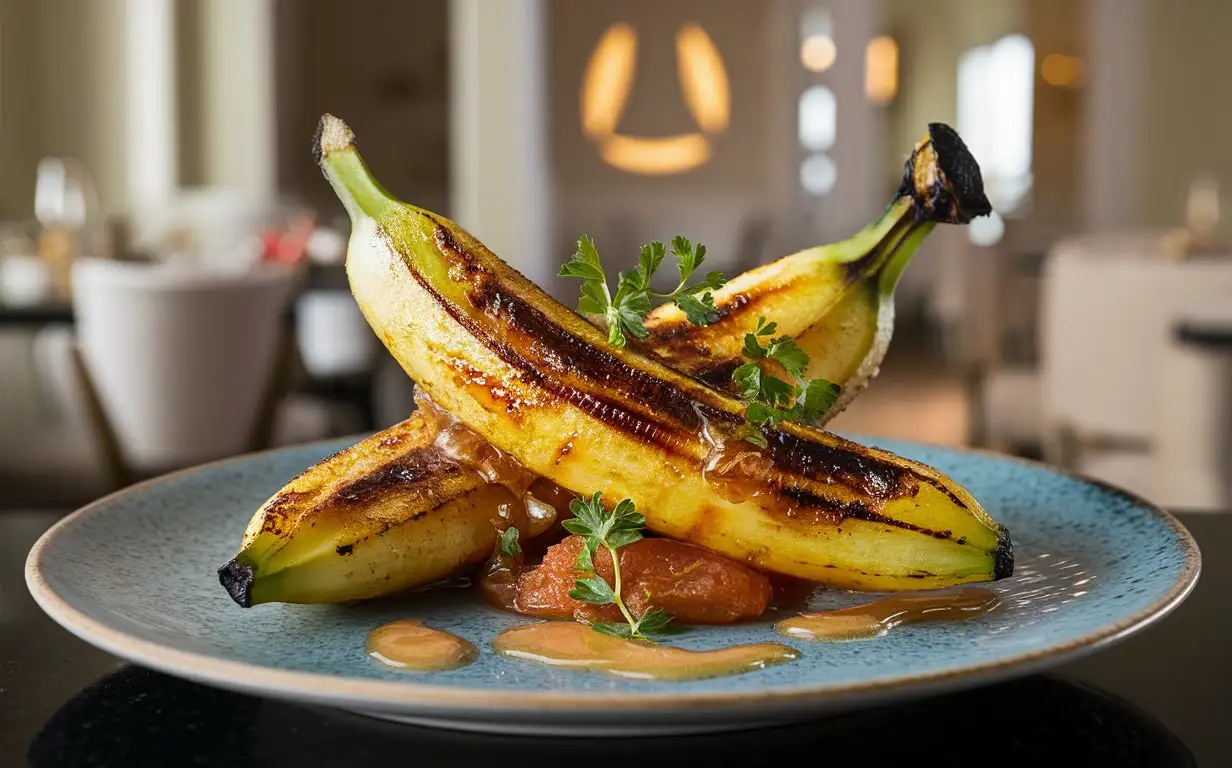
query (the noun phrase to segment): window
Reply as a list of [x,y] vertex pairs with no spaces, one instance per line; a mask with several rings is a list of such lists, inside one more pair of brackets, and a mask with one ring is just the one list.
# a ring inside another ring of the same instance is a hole
[[799,125],[798,130],[800,144],[806,149],[812,151],[822,151],[830,149],[835,144],[836,134],[836,101],[833,91],[824,85],[814,85],[805,90],[799,99],[798,114]]
[[[958,68],[957,93],[958,130],[982,167],[987,195],[996,210],[1005,215],[1012,215],[1028,202],[1032,184],[1032,154],[1034,75],[1034,47],[1024,35],[1009,35],[990,45],[974,48],[962,56]],[[972,240],[982,245],[992,245],[1000,239],[1004,226],[999,216],[976,229],[968,229]]]

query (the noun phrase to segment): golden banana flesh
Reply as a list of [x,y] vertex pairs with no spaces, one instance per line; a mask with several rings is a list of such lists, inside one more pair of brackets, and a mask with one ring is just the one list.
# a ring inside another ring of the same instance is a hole
[[[353,292],[370,325],[413,379],[442,408],[527,469],[579,495],[601,490],[608,501],[631,498],[655,532],[695,543],[765,569],[835,586],[865,589],[916,589],[997,578],[1009,574],[1013,555],[1006,530],[992,521],[965,489],[927,466],[793,423],[764,431],[768,447],[760,451],[730,438],[743,421],[743,403],[636,350],[609,347],[605,335],[518,274],[452,221],[392,199],[366,170],[345,124],[327,115],[318,134],[321,164],[353,220],[346,268]],[[930,210],[961,218],[967,198],[980,205],[978,170],[955,135],[936,131],[916,155],[933,160],[908,175],[924,179]]]
[[[496,530],[488,520],[492,510],[516,507],[517,488],[490,487],[433,447],[434,425],[416,417],[325,460],[296,479],[257,511],[238,557],[220,571],[224,585],[242,605],[271,601],[326,602],[372,597],[440,580],[482,559],[492,549]],[[841,385],[840,399],[826,416],[834,416],[874,374],[888,345],[893,319],[892,292],[903,267],[936,222],[963,223],[988,211],[978,187],[961,200],[930,170],[964,151],[941,126],[933,126],[908,161],[902,186],[884,214],[853,238],[801,252],[741,275],[715,293],[720,322],[705,328],[689,324],[673,304],[661,306],[646,321],[652,335],[641,347],[668,360],[673,367],[729,387],[731,370],[739,363],[743,334],[752,329],[759,314],[777,320],[810,356],[809,378],[824,377]],[[440,536],[427,521],[454,519],[452,536]],[[411,540],[449,543],[425,556]],[[545,484],[536,491],[547,499],[561,495]],[[317,528],[322,517],[335,523]],[[346,488],[368,489],[359,496]]]

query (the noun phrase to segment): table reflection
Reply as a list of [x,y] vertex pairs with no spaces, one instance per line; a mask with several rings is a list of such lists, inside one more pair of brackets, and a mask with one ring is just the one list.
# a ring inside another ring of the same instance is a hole
[[327,766],[376,764],[451,765],[588,765],[680,764],[682,759],[723,755],[724,763],[763,765],[807,757],[810,764],[913,765],[926,756],[926,764],[990,763],[998,768],[1022,765],[1100,765],[1168,767],[1197,765],[1187,748],[1157,721],[1123,701],[1097,689],[1050,677],[1034,677],[980,689],[791,726],[726,734],[665,738],[599,740],[526,738],[446,731],[391,724],[343,712],[311,708],[225,692],[128,666],[82,691],[50,719],[31,745],[28,758],[34,768],[72,764],[268,766],[274,764]]

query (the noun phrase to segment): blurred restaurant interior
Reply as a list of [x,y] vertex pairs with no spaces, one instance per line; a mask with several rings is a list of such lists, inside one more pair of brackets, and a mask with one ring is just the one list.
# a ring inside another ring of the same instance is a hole
[[831,427],[843,433],[990,448],[1036,458],[1116,483],[1174,509],[1232,509],[1232,227],[1220,204],[1232,178],[1232,94],[1217,83],[1232,32],[1232,3],[1211,0],[328,0],[0,0],[0,508],[68,509],[143,477],[254,450],[381,429],[411,412],[413,386],[370,332],[348,291],[343,266],[348,222],[309,151],[322,112],[347,119],[384,183],[399,197],[457,220],[513,265],[573,307],[578,286],[555,275],[581,233],[631,264],[641,243],[682,234],[706,244],[714,267],[730,276],[801,249],[847,237],[876,217],[895,194],[906,158],[931,121],[954,125],[980,163],[994,213],[965,227],[940,226],[914,258],[897,289],[895,340],[880,376]]

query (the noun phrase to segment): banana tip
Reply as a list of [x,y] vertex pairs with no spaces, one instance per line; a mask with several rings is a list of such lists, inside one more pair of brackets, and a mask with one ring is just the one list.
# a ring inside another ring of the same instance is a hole
[[977,161],[954,129],[943,123],[929,123],[929,134],[940,169],[949,183],[951,193],[959,209],[956,217],[965,223],[974,218],[991,214],[992,207],[985,194],[981,171]]
[[1014,549],[1009,531],[1004,525],[998,524],[998,542],[994,554],[994,580],[998,580],[1012,576],[1014,568]]
[[219,582],[238,606],[247,608],[252,606],[251,591],[254,578],[253,568],[249,565],[241,563],[234,559],[218,569]]
[[355,144],[354,134],[344,121],[326,112],[319,121],[313,137],[312,150],[313,156],[318,165],[332,153],[350,148]]

